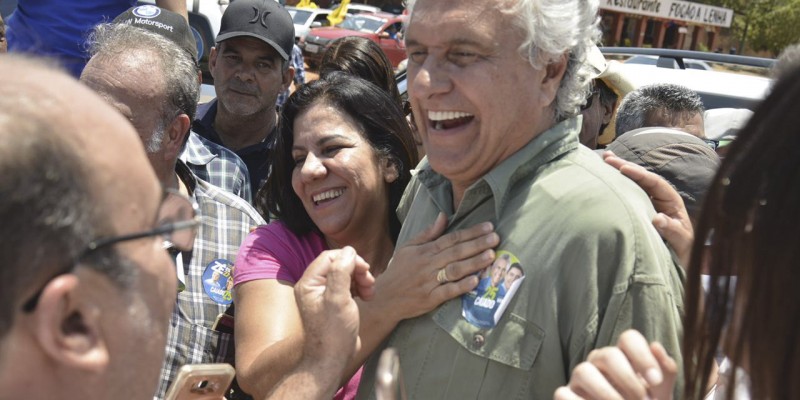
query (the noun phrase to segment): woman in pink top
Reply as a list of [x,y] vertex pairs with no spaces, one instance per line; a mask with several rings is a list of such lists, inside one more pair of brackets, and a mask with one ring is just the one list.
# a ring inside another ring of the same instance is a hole
[[[377,276],[374,298],[368,302],[359,301],[360,318],[359,338],[353,359],[346,365],[341,365],[343,386],[335,397],[349,399],[355,396],[362,363],[401,320],[428,312],[441,303],[473,289],[477,283],[474,273],[488,266],[494,257],[492,249],[499,239],[488,223],[445,235],[446,219],[440,216],[430,229],[394,251],[400,226],[395,210],[411,177],[410,169],[418,162],[413,136],[399,106],[388,94],[369,82],[340,73],[335,73],[305,85],[290,97],[281,114],[281,126],[271,158],[271,175],[256,199],[262,213],[276,216],[279,220],[257,229],[245,240],[237,257],[235,273],[235,327],[237,380],[243,389],[257,398],[263,398],[301,358],[304,333],[292,288],[311,261],[324,250],[352,246],[369,265],[372,273]],[[443,269],[447,280],[437,278]]]

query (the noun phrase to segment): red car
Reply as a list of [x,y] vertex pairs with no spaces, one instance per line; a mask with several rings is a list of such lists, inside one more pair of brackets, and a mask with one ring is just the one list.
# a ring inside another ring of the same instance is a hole
[[359,36],[367,38],[377,43],[395,68],[406,56],[405,45],[401,36],[403,24],[407,16],[384,13],[375,13],[371,14],[361,13],[354,15],[349,15],[342,23],[335,27],[314,28],[309,32],[304,41],[300,43],[306,63],[312,67],[318,66],[324,52],[332,41],[341,37],[350,36]]

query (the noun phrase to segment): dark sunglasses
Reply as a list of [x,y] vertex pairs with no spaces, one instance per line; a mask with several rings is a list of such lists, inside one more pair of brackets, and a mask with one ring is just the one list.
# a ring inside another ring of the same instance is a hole
[[192,250],[198,224],[197,211],[197,205],[187,197],[172,189],[167,189],[158,212],[157,227],[153,229],[141,232],[117,236],[95,239],[86,246],[79,255],[44,283],[40,289],[22,305],[22,310],[27,313],[32,312],[36,307],[41,294],[48,282],[62,275],[72,273],[82,260],[99,250],[118,243],[156,236],[161,236],[163,241],[162,246],[174,259],[177,252],[190,251]]
[[599,88],[595,87],[590,93],[586,100],[585,104],[581,105],[580,110],[582,111],[581,112],[591,108],[591,107],[593,103],[593,99],[598,96],[600,92]]

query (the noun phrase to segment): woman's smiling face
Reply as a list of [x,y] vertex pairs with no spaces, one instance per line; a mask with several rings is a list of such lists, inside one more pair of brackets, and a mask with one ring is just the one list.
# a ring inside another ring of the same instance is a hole
[[294,121],[292,156],[296,164],[292,174],[292,186],[312,221],[325,236],[341,244],[354,235],[372,234],[371,228],[385,230],[388,225],[388,183],[395,178],[387,162],[381,158],[366,139],[361,127],[352,117],[325,103],[316,103],[300,114]]

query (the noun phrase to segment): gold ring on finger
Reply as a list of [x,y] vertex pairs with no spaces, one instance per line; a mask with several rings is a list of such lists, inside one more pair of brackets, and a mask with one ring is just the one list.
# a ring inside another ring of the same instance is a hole
[[449,282],[449,280],[446,273],[446,268],[440,268],[438,272],[436,278],[437,282],[440,284],[444,284]]

